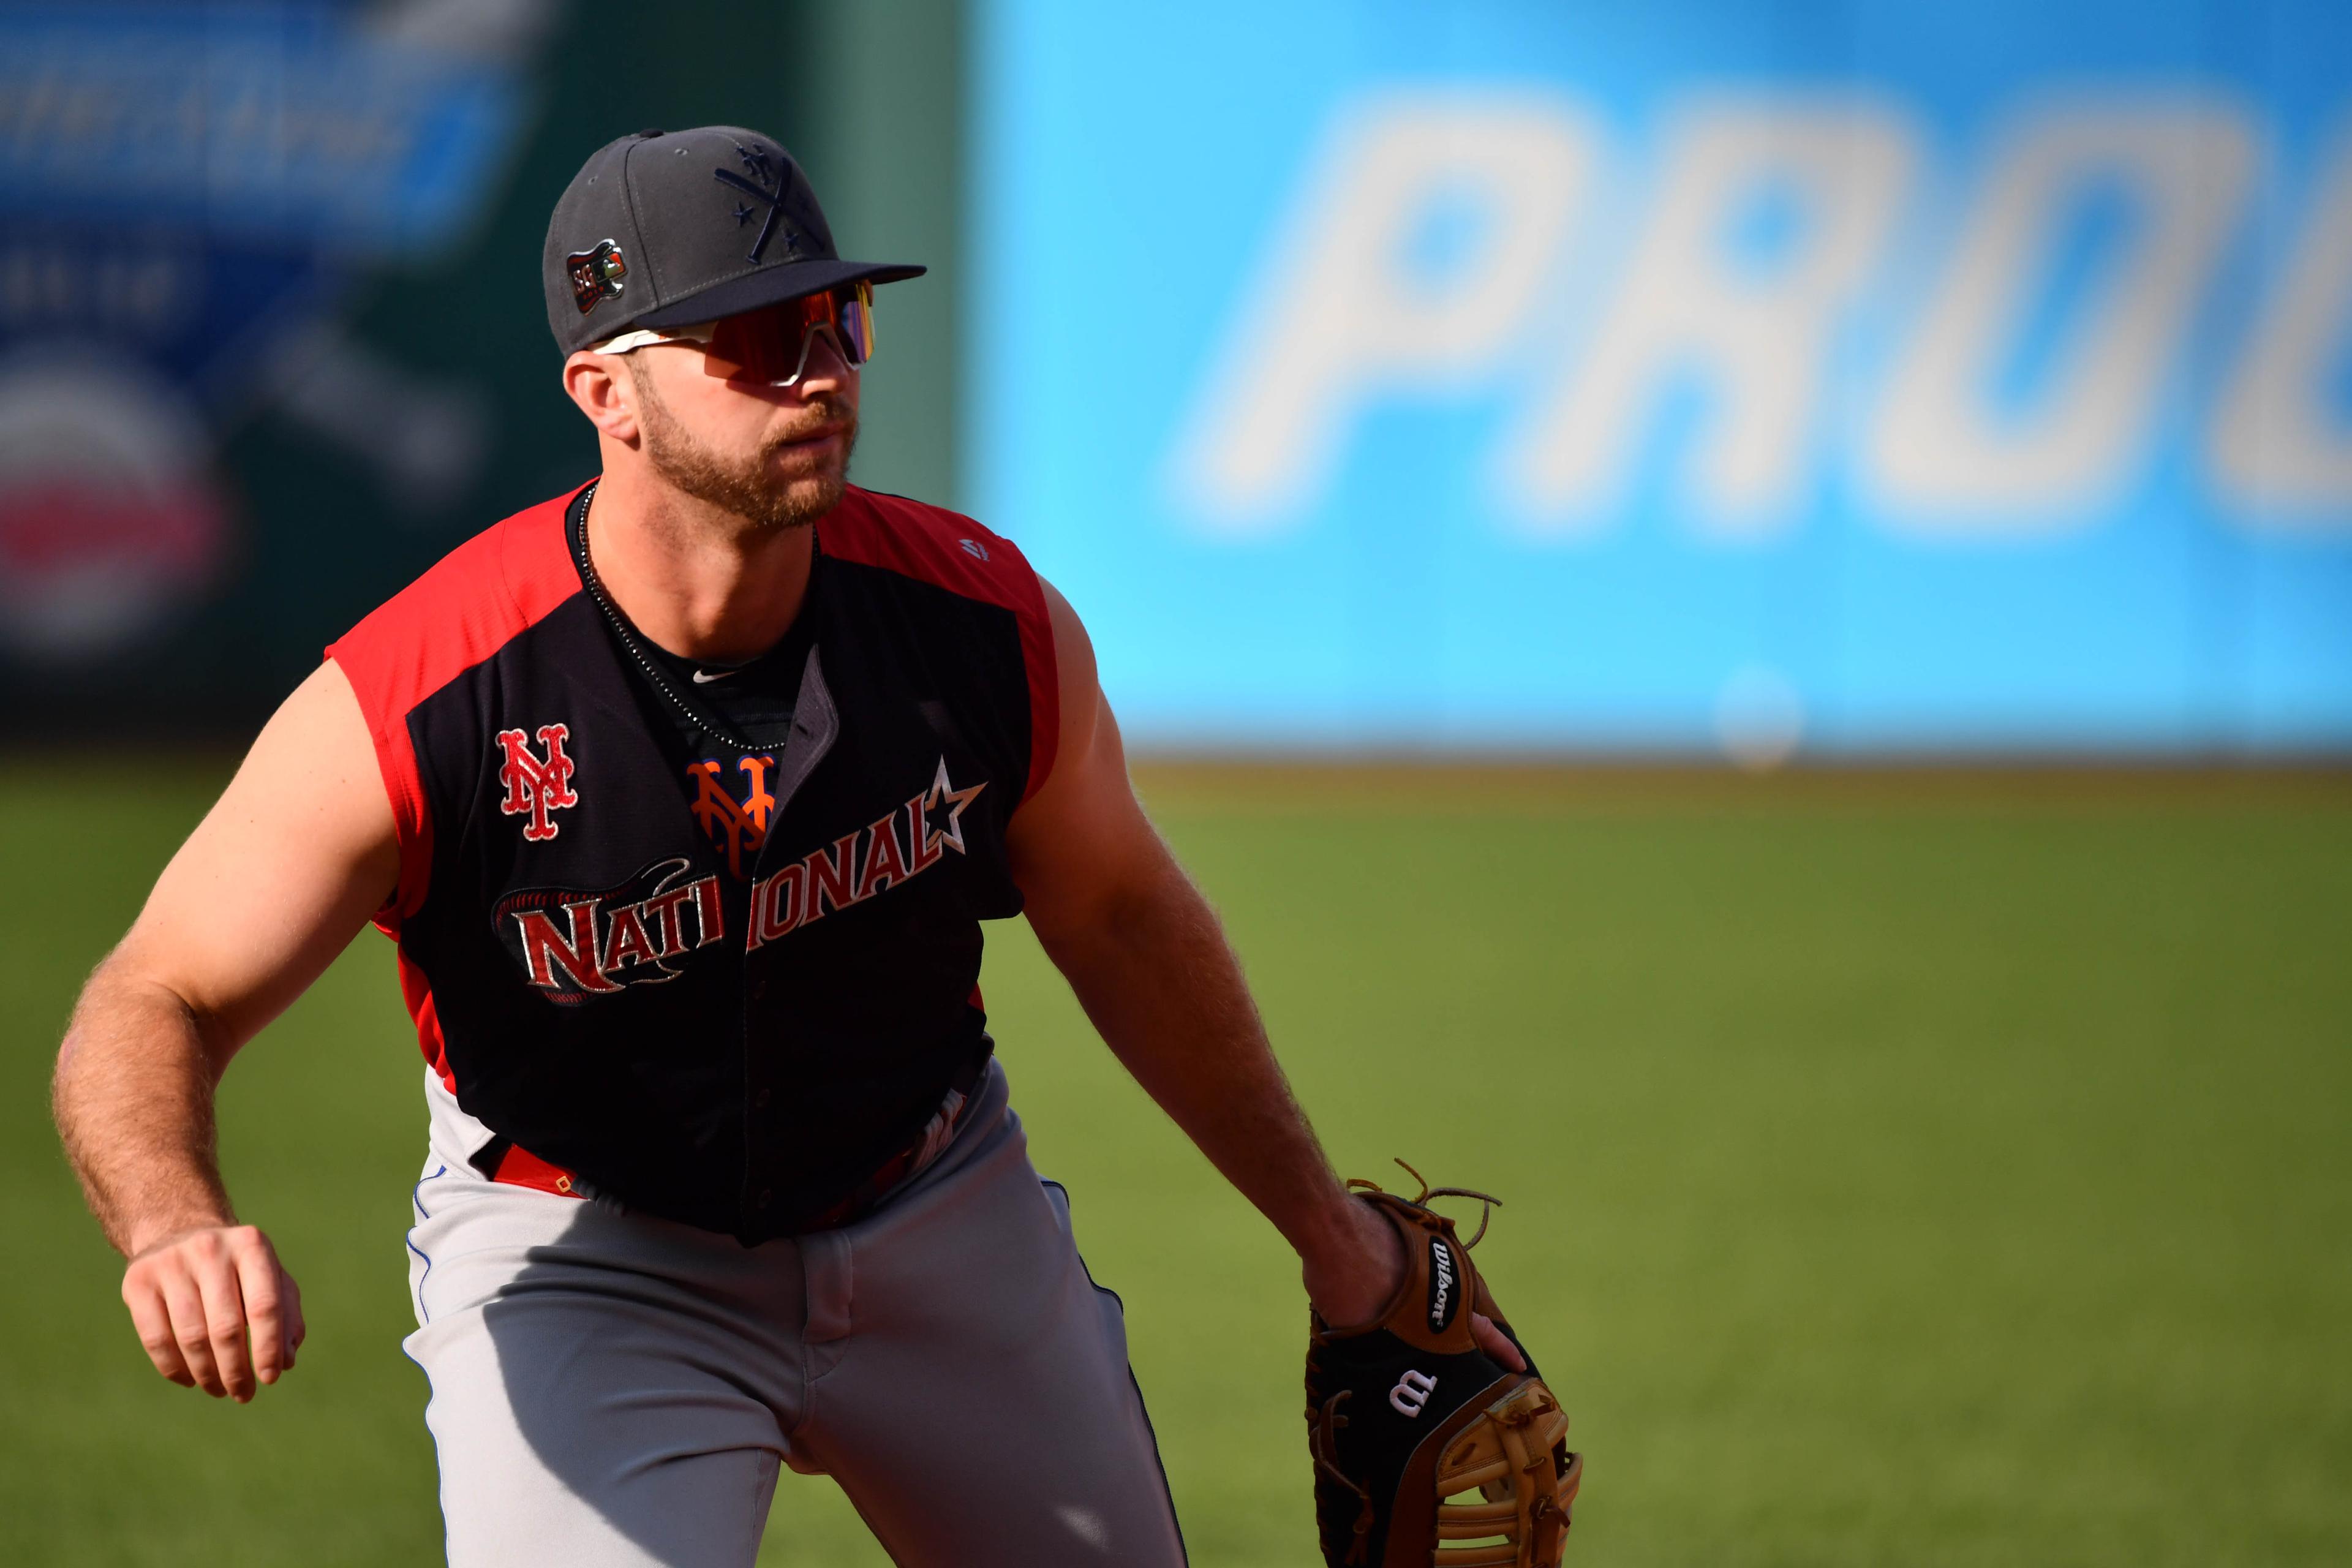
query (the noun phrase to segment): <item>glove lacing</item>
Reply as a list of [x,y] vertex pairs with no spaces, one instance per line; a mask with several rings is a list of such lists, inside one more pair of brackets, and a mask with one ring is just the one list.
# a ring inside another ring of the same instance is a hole
[[[1465,1252],[1474,1248],[1486,1232],[1493,1208],[1502,1206],[1500,1199],[1478,1190],[1450,1186],[1432,1188],[1417,1170],[1400,1158],[1393,1162],[1408,1172],[1421,1186],[1419,1196],[1407,1201],[1417,1207],[1427,1209],[1432,1197],[1458,1196],[1478,1199],[1483,1205],[1480,1225],[1476,1232],[1461,1245]],[[1344,1185],[1351,1193],[1377,1194],[1402,1199],[1402,1194],[1390,1194],[1376,1183],[1361,1178],[1349,1178]],[[1450,1233],[1455,1230],[1454,1223],[1449,1216],[1435,1215],[1435,1218],[1444,1225]]]
[[[1349,1424],[1338,1408],[1353,1395],[1353,1389],[1341,1389],[1326,1399],[1319,1411],[1311,1403],[1304,1415],[1309,1426],[1309,1450],[1317,1469],[1359,1497],[1360,1508],[1353,1528],[1354,1540],[1345,1562],[1358,1564],[1365,1560],[1370,1534],[1378,1516],[1369,1488],[1351,1479],[1336,1464],[1336,1431]],[[1314,1352],[1328,1342],[1318,1315],[1310,1314],[1309,1378],[1320,1372]]]

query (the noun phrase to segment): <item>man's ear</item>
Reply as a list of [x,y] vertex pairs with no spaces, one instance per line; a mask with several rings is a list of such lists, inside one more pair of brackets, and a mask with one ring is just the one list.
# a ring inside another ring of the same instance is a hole
[[603,437],[633,446],[639,437],[638,405],[633,369],[622,356],[580,350],[567,358],[562,370],[562,384],[567,394]]

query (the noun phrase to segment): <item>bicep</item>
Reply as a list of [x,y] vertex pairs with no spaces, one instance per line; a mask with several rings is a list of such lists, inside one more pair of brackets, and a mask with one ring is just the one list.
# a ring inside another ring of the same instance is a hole
[[163,872],[144,909],[110,964],[170,991],[215,1025],[219,1046],[233,1051],[291,1003],[326,967],[389,896],[398,878],[398,847],[392,812],[360,705],[341,670],[330,661],[308,677],[265,726],[225,793]]
[[1166,860],[1165,851],[1133,795],[1117,721],[1099,688],[1093,652],[1083,625],[1061,595],[1042,580],[1054,632],[1060,730],[1054,769],[1042,787],[1014,815],[1008,837],[1013,877],[1023,889],[1030,920],[1044,934],[1058,924],[1083,920],[1087,910],[1154,873]]

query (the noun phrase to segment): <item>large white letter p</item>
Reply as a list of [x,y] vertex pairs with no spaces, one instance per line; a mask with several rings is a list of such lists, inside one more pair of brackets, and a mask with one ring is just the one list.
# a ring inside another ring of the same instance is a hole
[[[1185,424],[1174,450],[1174,488],[1188,508],[1216,531],[1249,535],[1275,531],[1336,465],[1352,416],[1373,393],[1454,391],[1473,384],[1507,349],[1554,258],[1593,164],[1594,136],[1556,100],[1389,94],[1345,110]],[[1438,268],[1415,265],[1414,247],[1437,222],[1457,215],[1470,220],[1465,252]]]

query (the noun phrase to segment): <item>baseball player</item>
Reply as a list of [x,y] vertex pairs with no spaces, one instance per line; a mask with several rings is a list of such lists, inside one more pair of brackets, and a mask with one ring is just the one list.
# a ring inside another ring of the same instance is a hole
[[[1033,1170],[982,1010],[982,921],[1024,914],[1122,1064],[1296,1248],[1319,1323],[1372,1323],[1409,1274],[1404,1235],[1337,1182],[1283,1079],[1216,920],[1138,809],[1081,622],[1010,542],[964,516],[846,484],[862,365],[875,350],[875,289],[923,268],[842,260],[807,180],[773,141],[744,129],[628,135],[594,153],[556,203],[541,268],[565,391],[598,436],[600,477],[480,532],[346,634],[286,701],[83,994],[60,1055],[55,1098],[64,1140],[109,1239],[130,1258],[121,1291],[143,1346],[165,1378],[243,1402],[292,1368],[305,1331],[298,1290],[266,1236],[235,1215],[212,1147],[215,1085],[233,1057],[371,921],[397,942],[399,982],[423,1051],[430,1131],[407,1256],[452,1563],[751,1563],[781,1465],[835,1477],[896,1562],[932,1565],[1181,1563],[1183,1550],[1114,1298],[1080,1262],[1065,1194]],[[1482,1315],[1478,1344],[1515,1366],[1514,1348]]]

